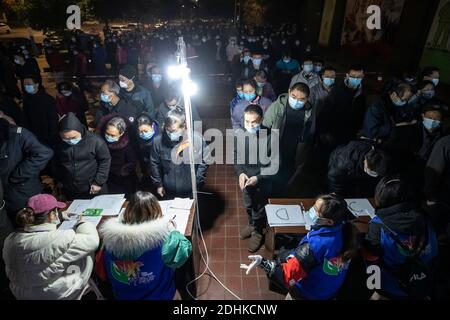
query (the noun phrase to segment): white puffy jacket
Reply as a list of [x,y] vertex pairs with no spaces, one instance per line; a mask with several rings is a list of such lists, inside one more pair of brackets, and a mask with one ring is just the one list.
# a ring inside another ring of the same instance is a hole
[[25,228],[8,236],[4,243],[3,256],[7,275],[10,281],[10,289],[17,299],[43,300],[70,299],[76,299],[88,282],[93,268],[94,258],[94,253],[99,244],[99,238],[96,228],[90,223],[82,223],[75,230],[57,230],[55,224],[44,224]]

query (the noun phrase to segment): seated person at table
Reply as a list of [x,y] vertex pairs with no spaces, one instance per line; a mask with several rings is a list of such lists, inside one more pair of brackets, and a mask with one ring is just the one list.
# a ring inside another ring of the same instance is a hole
[[68,113],[60,122],[60,141],[57,145],[55,160],[55,175],[56,179],[62,188],[62,193],[69,199],[89,199],[97,195],[106,194],[107,190],[106,184],[111,166],[111,157],[107,146],[100,136],[90,132],[81,124],[74,113]]
[[[248,226],[240,232],[241,239],[246,239],[250,238],[248,245],[248,249],[251,253],[258,251],[263,242],[263,230],[266,226],[266,220],[265,206],[271,191],[271,176],[264,175],[262,169],[266,165],[262,165],[260,157],[256,158],[252,161],[253,155],[259,156],[261,152],[259,148],[267,146],[267,149],[263,151],[264,156],[269,156],[268,151],[270,147],[270,129],[262,127],[263,115],[262,109],[256,105],[249,105],[244,112],[244,124],[246,132],[249,137],[245,139],[245,148],[242,149],[237,138],[234,147],[235,169],[243,196],[244,205],[248,214],[249,222]],[[267,132],[261,136],[261,129]],[[244,131],[239,131],[235,134],[241,133],[244,137]]]
[[104,254],[103,258],[104,270],[111,285],[115,298],[119,300],[173,300],[175,293],[174,269],[181,267],[186,262],[192,251],[192,245],[184,236],[174,229],[174,222],[163,218],[161,208],[156,197],[150,193],[140,191],[133,195],[122,217],[107,220],[102,226],[100,232],[104,245]]
[[[172,199],[176,197],[192,197],[192,188],[189,155],[189,143],[187,139],[186,120],[184,110],[177,108],[174,110],[170,111],[164,123],[164,127],[160,135],[155,138],[151,153],[150,163],[151,179],[154,186],[157,190],[157,194],[162,198]],[[200,188],[204,185],[208,165],[206,162],[208,153],[208,149],[204,140],[198,133],[194,132],[194,155],[197,187]]]
[[280,257],[280,261],[271,261],[259,256],[248,256],[253,261],[249,266],[241,264],[241,268],[247,270],[246,275],[257,265],[268,274],[270,281],[289,293],[293,299],[326,300],[334,297],[344,282],[351,259],[356,255],[357,249],[355,231],[351,223],[347,222],[351,214],[348,210],[345,200],[334,195],[325,195],[319,197],[312,208],[307,212],[313,223],[312,230],[301,241],[297,248],[286,257]]
[[333,152],[329,160],[328,175],[328,190],[329,192],[338,194],[346,198],[357,198],[372,197],[379,177],[385,176],[388,173],[390,160],[389,156],[384,151],[374,148],[373,143],[367,140],[357,140],[351,142],[347,145],[340,147]]
[[[438,253],[438,246],[435,233],[423,210],[420,209],[420,205],[414,198],[415,196],[407,182],[396,177],[385,177],[379,183],[376,189],[375,195],[376,217],[370,222],[365,243],[365,254],[368,264],[375,264],[381,266],[381,289],[375,292],[372,299],[377,299],[381,297],[393,299],[418,298],[417,294],[424,298],[430,294],[430,288],[426,284],[432,282],[434,260]],[[412,255],[417,256],[428,271],[425,278],[420,281],[423,287],[415,281],[419,286],[403,286],[407,283],[411,284],[411,273],[407,271],[407,257]],[[404,281],[406,276],[408,280]]]
[[[73,300],[78,298],[87,284],[94,266],[94,253],[100,243],[96,228],[90,223],[81,221],[76,225],[74,230],[57,230],[58,210],[64,208],[65,204],[57,201],[52,195],[40,194],[30,198],[26,208],[17,214],[17,222],[22,228],[8,236],[4,243],[3,256],[6,268],[6,273],[10,281],[10,288],[13,294],[17,299],[36,300],[58,300],[62,299]],[[69,272],[69,267],[76,268],[78,272]]]

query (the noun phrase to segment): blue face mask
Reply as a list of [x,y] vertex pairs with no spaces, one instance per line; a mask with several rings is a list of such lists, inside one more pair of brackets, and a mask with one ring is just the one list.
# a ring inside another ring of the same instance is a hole
[[152,139],[155,133],[154,131],[150,131],[146,132],[141,132],[140,131],[139,136],[142,140],[146,140],[147,141]]
[[167,132],[167,134],[170,140],[174,142],[179,141],[182,136],[183,133],[181,131],[179,132]]
[[245,127],[246,131],[252,134],[256,134],[260,129],[260,127],[262,126],[258,125],[254,127]]
[[249,56],[245,56],[243,57],[243,61],[246,65],[251,59],[251,57]]
[[73,139],[63,139],[64,142],[68,144],[73,146],[78,144],[82,139],[83,138],[77,138]]
[[307,64],[303,66],[303,71],[307,73],[309,73],[313,71],[314,67],[312,64]]
[[417,95],[413,95],[408,102],[409,104],[413,104],[418,100],[418,96]]
[[308,214],[309,217],[311,221],[312,225],[317,225],[319,218],[319,217],[315,208],[316,207],[311,207],[306,214]]
[[244,99],[249,102],[253,101],[256,97],[256,93],[244,93]]
[[105,138],[108,143],[115,143],[119,141],[119,138],[110,136],[110,135],[105,134]]
[[328,87],[330,87],[334,85],[335,81],[335,79],[333,78],[323,78],[323,84]]
[[101,101],[105,103],[110,103],[111,101],[110,97],[107,95],[103,93],[101,95]]
[[257,82],[257,86],[260,88],[263,88],[264,87],[266,83],[262,82]]
[[162,80],[162,75],[158,74],[152,74],[151,77],[152,77],[152,81],[157,82],[161,82]]
[[252,59],[253,63],[255,66],[259,66],[261,64],[262,60],[263,59],[258,59],[260,58],[256,59]]
[[305,102],[298,100],[295,99],[289,96],[289,105],[295,110],[299,110],[303,108],[305,104]]
[[403,106],[407,104],[408,103],[399,99],[394,101],[393,100],[394,105],[399,107]]
[[432,79],[432,81],[436,88],[437,85],[438,86],[440,80],[438,79]]
[[320,66],[315,66],[314,69],[315,74],[316,73],[320,73],[322,71],[322,67]]
[[29,94],[34,94],[35,88],[35,86],[33,85],[25,85],[25,91]]
[[427,100],[429,100],[433,99],[435,95],[435,91],[433,90],[429,91],[427,91],[423,92],[423,98]]
[[237,91],[237,94],[240,99],[244,99],[244,93],[241,91]]
[[361,85],[362,81],[363,80],[359,78],[349,77],[347,79],[347,83],[349,87],[356,89],[357,88]]
[[424,127],[429,131],[433,131],[441,127],[441,121],[431,119],[427,118],[424,118],[423,123]]

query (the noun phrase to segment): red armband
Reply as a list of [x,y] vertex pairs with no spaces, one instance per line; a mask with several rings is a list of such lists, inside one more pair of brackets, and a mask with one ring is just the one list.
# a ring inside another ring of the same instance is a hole
[[297,258],[293,257],[286,262],[281,265],[283,269],[284,275],[284,281],[286,286],[291,287],[295,285],[298,282],[307,276],[307,274],[300,263]]

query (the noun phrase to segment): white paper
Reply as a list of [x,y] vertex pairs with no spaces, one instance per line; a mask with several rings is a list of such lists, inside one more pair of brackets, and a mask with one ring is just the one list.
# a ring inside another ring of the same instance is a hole
[[371,218],[375,217],[375,210],[371,204],[367,199],[346,199],[347,204],[348,208],[352,213],[355,217],[357,217],[370,216]]
[[191,210],[194,201],[193,199],[185,198],[175,198],[173,201],[172,199],[171,208],[187,210]]
[[[59,227],[58,230],[67,230],[74,229],[79,220],[78,218],[73,218],[69,220],[65,220]],[[83,222],[87,222],[92,223],[96,228],[100,222],[102,218],[101,216],[95,217],[91,217],[83,216]]]
[[98,196],[90,200],[74,200],[66,211],[66,212],[74,214],[82,214],[85,210],[90,209],[103,209],[102,216],[115,216],[119,214],[125,201],[124,193],[118,195],[106,195]]
[[267,205],[265,206],[267,217],[268,222],[271,227],[276,226],[304,226],[306,222],[300,206],[296,205]]
[[185,234],[190,214],[190,211],[177,209],[169,209],[169,211],[165,212],[163,212],[163,217],[168,221],[174,218],[176,228],[180,233]]

